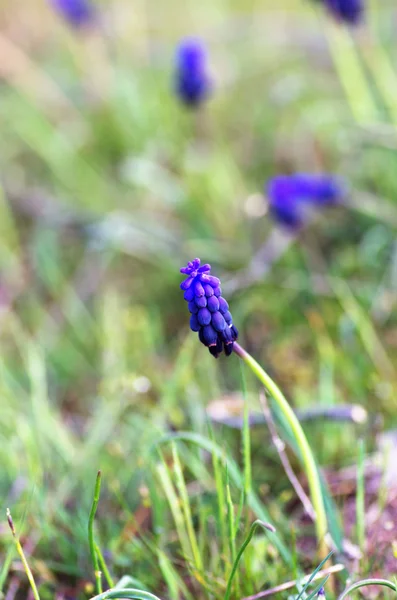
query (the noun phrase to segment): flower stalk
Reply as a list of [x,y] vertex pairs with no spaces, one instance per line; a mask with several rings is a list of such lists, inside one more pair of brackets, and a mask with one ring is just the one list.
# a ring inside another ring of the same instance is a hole
[[270,394],[283,413],[293,433],[301,454],[302,460],[307,477],[309,486],[311,499],[315,512],[315,525],[317,538],[319,546],[319,552],[321,557],[325,556],[327,551],[326,542],[326,536],[328,528],[319,475],[315,461],[307,439],[299,421],[285,397],[277,385],[263,369],[256,360],[235,341],[233,348],[234,352],[241,358]]

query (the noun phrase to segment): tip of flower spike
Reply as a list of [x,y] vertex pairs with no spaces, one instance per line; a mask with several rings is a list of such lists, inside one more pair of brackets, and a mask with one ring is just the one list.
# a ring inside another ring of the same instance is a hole
[[198,257],[192,260],[194,261],[189,261],[186,266],[187,267],[182,267],[179,272],[185,274],[189,275],[193,273],[193,271],[195,271],[200,267],[201,261]]

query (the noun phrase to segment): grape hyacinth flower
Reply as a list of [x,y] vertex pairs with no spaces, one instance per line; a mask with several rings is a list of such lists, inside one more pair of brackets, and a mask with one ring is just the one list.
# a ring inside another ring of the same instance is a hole
[[211,82],[208,74],[207,55],[205,47],[200,40],[192,38],[187,38],[181,41],[177,49],[176,58],[176,73],[175,77],[176,83],[176,93],[184,104],[193,108],[199,106],[209,95],[211,88]]
[[294,436],[305,470],[309,485],[312,503],[316,514],[315,525],[321,556],[325,557],[326,545],[326,538],[328,527],[320,480],[315,460],[308,442],[298,418],[280,389],[254,358],[243,348],[237,342],[238,332],[232,321],[227,302],[221,295],[220,280],[210,274],[211,267],[208,263],[201,266],[200,258],[195,258],[179,271],[188,277],[180,285],[191,314],[190,326],[193,331],[197,332],[201,342],[208,347],[211,354],[216,358],[224,351],[228,357],[233,351],[246,365],[258,379],[260,383],[272,397],[287,421]]
[[306,214],[311,207],[321,207],[335,205],[344,193],[343,185],[339,179],[333,176],[324,174],[312,174],[298,173],[291,175],[281,175],[271,178],[267,185],[267,194],[269,201],[269,206],[270,212],[276,221],[280,224],[291,229],[296,229],[304,224]]
[[92,22],[95,13],[93,5],[91,4],[89,0],[50,0],[53,7],[74,27],[82,27]]
[[324,0],[325,5],[330,13],[338,20],[346,23],[349,25],[357,25],[361,21],[364,11],[364,0]]
[[234,343],[238,336],[238,332],[232,321],[232,316],[227,302],[221,295],[220,279],[210,275],[211,267],[208,263],[201,266],[201,260],[196,258],[179,271],[188,276],[179,286],[184,292],[184,298],[188,303],[188,308],[191,314],[190,325],[192,331],[197,332],[200,340],[209,350],[216,359],[223,350],[228,357],[233,351]]

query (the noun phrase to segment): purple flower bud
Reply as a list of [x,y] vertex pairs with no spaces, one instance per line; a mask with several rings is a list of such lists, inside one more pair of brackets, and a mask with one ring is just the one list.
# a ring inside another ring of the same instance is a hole
[[[208,96],[211,89],[211,83],[208,73],[206,49],[200,40],[187,38],[181,41],[177,49],[176,62],[176,92],[184,104],[190,107],[198,107]],[[209,265],[203,265],[202,272],[209,271]]]
[[232,316],[230,312],[229,311],[225,311],[227,312],[223,313],[223,316],[227,324],[232,324]]
[[207,300],[205,296],[201,296],[199,297],[195,296],[194,302],[199,308],[203,308],[207,306]]
[[219,311],[212,314],[212,316],[211,323],[215,330],[219,332],[223,331],[226,327],[226,323],[224,317]]
[[323,0],[326,7],[333,17],[338,21],[342,21],[350,25],[357,25],[362,19],[364,12],[364,0]]
[[194,285],[194,290],[195,296],[200,297],[205,295],[204,287],[203,286],[199,280],[196,280],[195,284]]
[[199,310],[195,302],[193,301],[194,302],[189,302],[188,305],[189,312],[193,314],[196,314],[198,311]]
[[94,8],[89,0],[50,0],[53,7],[74,27],[82,27],[89,24],[93,21],[95,14]]
[[270,179],[267,185],[267,194],[269,201],[269,206],[270,212],[273,217],[279,224],[291,229],[296,229],[303,225],[310,209],[328,206],[336,204],[345,194],[345,189],[343,183],[337,178],[333,176],[322,174],[310,174],[298,173],[291,175],[281,175]]
[[184,292],[184,297],[187,301],[189,310],[192,314],[190,320],[190,326],[193,331],[198,331],[199,340],[209,348],[210,353],[216,358],[223,352],[228,356],[232,353],[234,341],[238,338],[238,332],[233,323],[228,304],[221,295],[220,280],[210,275],[210,265],[204,265],[200,268],[200,259],[194,259],[179,271],[188,277],[179,285]]
[[227,302],[223,297],[219,297],[218,299],[219,303],[219,309],[222,314],[226,313],[228,311],[229,307],[228,303]]
[[199,323],[197,315],[193,314],[192,313],[190,320],[190,327],[192,331],[197,332],[200,330],[201,324]]
[[203,286],[205,291],[205,295],[208,297],[212,297],[214,295],[214,291],[213,287],[209,284],[206,284]]
[[184,298],[187,302],[191,302],[194,298],[194,291],[192,287],[190,287],[190,288],[186,290],[184,294]]
[[207,307],[211,312],[215,312],[219,310],[219,299],[214,295],[207,299]]
[[206,345],[209,346],[216,345],[217,343],[218,335],[215,329],[210,325],[207,325],[203,327],[202,332],[203,338]]
[[211,322],[211,315],[210,311],[206,308],[201,308],[197,314],[198,322],[203,326],[210,324]]

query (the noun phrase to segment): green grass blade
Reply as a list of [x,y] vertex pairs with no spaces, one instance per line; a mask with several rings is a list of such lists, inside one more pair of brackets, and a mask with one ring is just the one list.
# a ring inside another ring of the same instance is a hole
[[232,570],[228,580],[227,586],[224,598],[224,600],[229,600],[231,594],[231,590],[233,579],[237,574],[237,569],[242,556],[245,550],[249,544],[258,526],[262,527],[266,531],[270,531],[275,533],[275,529],[272,525],[263,522],[257,519],[251,526],[247,537],[240,548],[234,560]]
[[102,591],[102,584],[101,577],[102,575],[99,567],[99,563],[97,553],[95,548],[94,533],[94,522],[100,496],[101,480],[101,471],[98,471],[95,484],[94,492],[94,496],[89,517],[88,526],[88,535],[89,545],[92,563],[93,565],[97,591],[100,594]]
[[176,485],[180,498],[185,521],[185,525],[191,548],[194,564],[196,568],[200,573],[203,569],[203,564],[199,549],[197,540],[193,525],[193,521],[191,511],[189,498],[177,449],[176,445],[172,443],[172,452],[174,464],[174,470]]
[[[177,433],[171,433],[164,436],[153,445],[152,452],[161,445],[169,443],[174,440],[181,440],[195,444],[213,454],[215,454],[220,458],[224,457],[224,451],[214,442],[199,434],[188,432],[181,432]],[[251,509],[260,520],[267,522],[271,521],[270,515],[255,493],[251,492],[247,498],[247,502]],[[238,488],[242,489],[244,484],[243,478],[235,461],[227,456],[225,458],[227,470],[230,479]],[[272,541],[274,545],[280,553],[283,559],[288,565],[292,564],[291,552],[278,536],[274,536]]]
[[334,551],[331,551],[321,562],[313,572],[307,581],[297,597],[296,600],[300,600],[315,577],[316,575],[331,556],[333,555]]
[[359,440],[358,448],[357,471],[357,475],[356,506],[356,525],[357,541],[362,555],[364,555],[365,549],[365,483],[364,470],[365,448],[365,444],[363,440]]
[[167,499],[174,521],[182,551],[185,557],[189,559],[192,558],[189,538],[186,531],[184,518],[180,506],[179,499],[174,488],[169,468],[165,462],[163,457],[161,455],[161,462],[157,464],[156,469],[159,479]]

